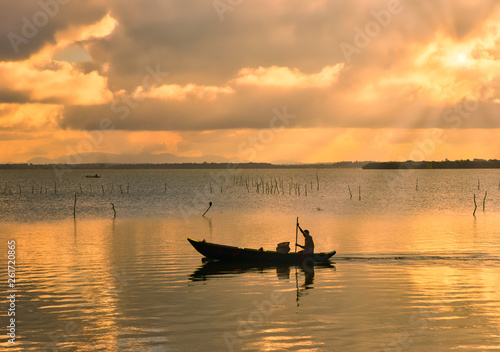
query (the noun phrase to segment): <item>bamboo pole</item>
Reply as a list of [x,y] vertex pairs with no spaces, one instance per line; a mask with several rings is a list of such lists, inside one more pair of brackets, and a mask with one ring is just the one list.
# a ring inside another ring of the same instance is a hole
[[296,234],[295,249],[295,253],[297,252],[297,248],[298,234],[298,228],[299,224],[298,222],[298,218],[297,216],[296,223]]
[[74,200],[74,206],[73,213],[75,219],[76,217],[76,206],[77,198],[77,194],[75,191]]
[[352,199],[352,194],[349,184],[348,186],[348,190],[350,195],[350,199]]
[[113,219],[117,218],[116,217],[116,212],[114,203],[111,203],[112,207],[112,208],[114,215]]
[[487,195],[487,191],[485,191],[485,194],[483,200],[483,211],[485,211],[485,203]]

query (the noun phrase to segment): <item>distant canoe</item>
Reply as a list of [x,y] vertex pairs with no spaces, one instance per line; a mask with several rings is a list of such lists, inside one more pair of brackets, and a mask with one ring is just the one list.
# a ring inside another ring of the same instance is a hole
[[89,178],[100,178],[101,176],[97,174],[93,175],[87,175],[84,177]]
[[201,254],[210,259],[232,261],[270,263],[300,263],[304,261],[319,262],[327,262],[337,251],[310,254],[298,253],[279,253],[275,251],[269,251],[254,249],[236,247],[216,244],[203,241],[199,241],[188,238],[188,240],[195,249]]

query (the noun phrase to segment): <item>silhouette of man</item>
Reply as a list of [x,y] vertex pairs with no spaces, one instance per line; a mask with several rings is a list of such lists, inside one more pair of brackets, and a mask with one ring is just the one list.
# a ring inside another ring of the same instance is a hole
[[305,242],[304,246],[303,246],[299,244],[296,245],[303,249],[302,251],[299,251],[299,253],[303,253],[312,254],[314,253],[314,243],[311,235],[310,235],[308,230],[303,230],[297,223],[297,225],[299,229],[303,235],[305,240]]

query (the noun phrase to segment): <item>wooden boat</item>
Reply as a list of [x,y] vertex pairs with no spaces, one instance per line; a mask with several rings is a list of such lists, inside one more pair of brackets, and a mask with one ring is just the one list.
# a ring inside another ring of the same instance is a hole
[[222,245],[206,242],[205,240],[199,241],[188,238],[188,240],[195,249],[201,254],[208,258],[217,260],[250,262],[271,263],[300,263],[305,261],[313,263],[318,262],[327,262],[337,251],[310,254],[298,253],[279,253],[275,251],[270,251],[237,247]]
[[89,178],[100,178],[101,176],[97,174],[93,175],[87,175],[84,177]]

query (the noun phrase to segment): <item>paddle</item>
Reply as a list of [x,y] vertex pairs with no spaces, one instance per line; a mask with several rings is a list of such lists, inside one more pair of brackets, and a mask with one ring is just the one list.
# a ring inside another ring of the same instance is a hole
[[[298,282],[297,265],[295,265],[295,269],[296,285],[296,293],[297,293],[296,297],[297,307],[299,307],[299,295]],[[297,251],[298,231],[298,218],[297,216],[296,223],[296,233],[295,250],[295,254]]]
[[295,249],[295,253],[297,252],[297,248],[298,234],[298,218],[297,216],[296,225],[296,234]]
[[212,202],[209,202],[209,206],[205,212],[203,213],[202,217],[206,216],[205,215],[211,207],[212,206]]

